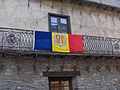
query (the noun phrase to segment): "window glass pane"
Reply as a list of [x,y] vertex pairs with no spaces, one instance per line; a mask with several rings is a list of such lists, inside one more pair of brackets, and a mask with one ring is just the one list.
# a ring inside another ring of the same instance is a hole
[[59,86],[59,81],[51,81],[51,86]]
[[57,23],[57,17],[50,17],[51,23]]
[[60,18],[60,23],[63,24],[67,24],[67,19],[65,18]]
[[51,30],[52,31],[53,31],[57,32],[58,30],[58,25],[54,23],[51,23],[51,28],[50,26]]
[[65,18],[60,18],[60,30],[64,30],[66,33],[68,29],[67,23],[67,19]]
[[59,33],[69,33],[66,31],[59,31]]
[[66,24],[61,24],[60,26],[60,30],[66,31],[66,33],[68,29]]
[[69,86],[69,81],[61,81],[61,86]]
[[51,90],[59,90],[59,87],[52,87]]
[[68,87],[62,87],[62,90],[70,90],[70,88]]
[[59,90],[59,81],[52,81],[50,82],[51,84],[51,90]]

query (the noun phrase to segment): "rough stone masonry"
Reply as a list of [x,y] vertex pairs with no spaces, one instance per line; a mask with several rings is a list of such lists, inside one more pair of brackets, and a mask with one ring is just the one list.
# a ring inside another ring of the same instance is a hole
[[[49,64],[49,60],[47,58],[43,57],[38,57],[35,62],[34,58],[30,57],[20,57],[18,58],[11,56],[0,57],[0,90],[49,90],[49,84],[48,77],[44,77],[43,75],[43,71],[46,71]],[[120,61],[118,60],[116,60],[100,58],[96,60],[92,58],[93,59],[89,58],[87,59],[83,59],[71,60],[73,59],[65,60],[64,63],[64,67],[63,71],[73,71],[75,64],[76,66],[76,61],[78,61],[78,64],[77,71],[80,71],[80,76],[73,77],[72,83],[73,87],[73,90],[120,90],[120,66],[119,68]],[[59,58],[55,58],[53,57],[50,61],[50,67],[49,71],[59,71],[61,70],[60,66],[63,64],[63,60]]]

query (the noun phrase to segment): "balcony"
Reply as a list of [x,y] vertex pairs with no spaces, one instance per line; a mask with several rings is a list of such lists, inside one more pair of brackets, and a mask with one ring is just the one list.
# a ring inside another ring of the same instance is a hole
[[12,55],[16,55],[20,54],[25,55],[37,55],[35,54],[40,55],[68,55],[73,56],[71,55],[82,56],[111,56],[109,57],[114,56],[119,57],[120,55],[120,39],[114,38],[103,37],[91,36],[87,36],[83,35],[84,41],[84,45],[85,51],[81,53],[54,53],[46,51],[39,51],[33,50],[33,32],[35,31],[31,30],[27,30],[11,28],[5,28],[1,27],[0,30],[0,53],[3,53]]

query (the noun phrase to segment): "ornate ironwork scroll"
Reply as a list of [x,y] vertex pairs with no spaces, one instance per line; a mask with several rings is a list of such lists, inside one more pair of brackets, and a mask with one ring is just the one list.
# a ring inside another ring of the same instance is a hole
[[112,54],[112,46],[110,38],[101,37],[89,36],[84,36],[84,43],[85,53],[98,54]]
[[112,39],[111,43],[112,41],[113,50],[113,54],[120,54],[120,39]]
[[18,29],[4,28],[0,28],[0,49],[7,50],[32,50],[33,44],[33,31],[27,30]]

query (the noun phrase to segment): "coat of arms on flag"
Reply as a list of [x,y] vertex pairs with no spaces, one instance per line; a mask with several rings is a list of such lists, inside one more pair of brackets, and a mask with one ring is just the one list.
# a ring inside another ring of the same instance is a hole
[[54,43],[60,46],[61,47],[66,45],[67,44],[66,39],[67,39],[65,35],[59,34],[58,34],[54,36]]

